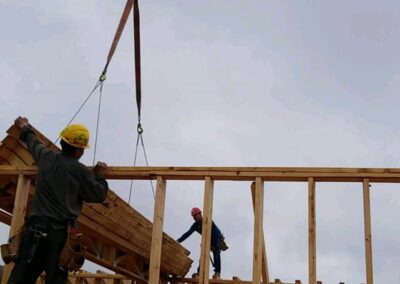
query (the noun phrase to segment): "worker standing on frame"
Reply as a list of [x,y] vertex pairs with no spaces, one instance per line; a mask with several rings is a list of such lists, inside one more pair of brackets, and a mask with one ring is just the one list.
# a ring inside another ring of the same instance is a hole
[[[214,272],[213,279],[220,279],[221,267],[221,250],[225,250],[229,248],[225,244],[224,238],[220,230],[213,221],[212,223],[211,234],[211,249],[213,253],[213,260]],[[180,243],[187,239],[192,233],[196,231],[200,234],[202,233],[202,213],[200,209],[196,207],[191,209],[191,214],[195,222],[192,225],[189,230],[182,235],[177,241]],[[197,272],[192,277],[198,277],[199,269],[198,266]]]
[[29,216],[27,220],[17,258],[9,279],[8,284],[33,284],[43,271],[46,271],[45,284],[62,284],[67,283],[68,267],[63,269],[59,264],[60,257],[69,235],[77,228],[67,230],[75,225],[81,211],[83,202],[100,203],[105,200],[108,190],[108,185],[105,179],[107,171],[107,165],[101,162],[97,163],[92,172],[84,165],[78,161],[83,154],[85,149],[89,147],[89,131],[84,125],[76,124],[67,126],[60,134],[62,151],[58,153],[54,152],[43,145],[37,138],[34,131],[30,127],[26,118],[18,117],[13,124],[20,130],[20,139],[25,142],[39,169],[36,180],[36,188]]

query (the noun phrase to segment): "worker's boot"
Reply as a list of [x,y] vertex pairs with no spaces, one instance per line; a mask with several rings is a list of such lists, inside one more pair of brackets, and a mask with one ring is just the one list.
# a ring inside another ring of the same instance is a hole
[[212,278],[215,279],[220,279],[220,273],[216,272],[215,272]]
[[197,273],[193,273],[192,276],[192,278],[199,278],[199,274]]

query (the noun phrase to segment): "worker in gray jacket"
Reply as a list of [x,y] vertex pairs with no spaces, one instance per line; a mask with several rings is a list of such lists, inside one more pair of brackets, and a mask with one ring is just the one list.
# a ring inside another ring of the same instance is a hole
[[20,139],[25,142],[38,168],[38,172],[36,180],[36,189],[27,221],[16,261],[8,282],[10,284],[33,284],[42,272],[46,271],[45,284],[62,284],[67,283],[68,271],[59,267],[59,259],[68,235],[68,226],[75,224],[82,208],[83,202],[100,203],[105,200],[108,190],[108,185],[105,179],[107,171],[107,165],[101,162],[97,163],[92,172],[84,165],[78,161],[89,146],[89,131],[84,125],[76,124],[67,126],[60,134],[62,151],[58,154],[44,146],[37,138],[34,131],[30,127],[26,118],[18,117],[13,124],[20,130]]

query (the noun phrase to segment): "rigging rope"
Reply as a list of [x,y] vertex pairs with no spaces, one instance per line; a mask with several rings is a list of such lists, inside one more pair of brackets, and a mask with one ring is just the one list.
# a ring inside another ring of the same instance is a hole
[[[138,0],[134,0],[133,20],[134,30],[134,44],[135,74],[136,96],[136,100],[138,115],[137,134],[137,138],[135,151],[134,162],[134,166],[136,166],[137,154],[138,149],[139,145],[139,140],[140,140],[144,155],[147,168],[148,166],[148,161],[146,153],[142,133],[143,135],[143,129],[141,123],[141,65],[140,42],[140,18]],[[133,186],[133,180],[131,180],[130,187],[129,197],[128,202],[130,204]],[[153,196],[155,200],[154,186],[153,185],[152,180],[150,180],[150,184],[152,189]]]
[[[78,109],[72,118],[68,123],[67,126],[72,122],[93,94],[96,89],[100,87],[98,108],[97,117],[93,162],[93,166],[96,159],[98,135],[99,129],[100,117],[102,98],[103,84],[106,79],[107,70],[115,52],[130,13],[133,7],[134,42],[135,77],[136,93],[136,101],[138,114],[137,137],[134,161],[134,166],[136,166],[137,154],[140,140],[143,150],[146,166],[148,166],[148,160],[145,148],[142,133],[143,135],[143,129],[141,123],[141,64],[140,41],[140,18],[138,0],[127,0],[124,10],[122,14],[115,34],[108,54],[106,63],[98,80],[93,89]],[[133,179],[131,181],[129,196],[129,202],[130,204],[133,184]],[[154,187],[151,180],[150,181],[154,199],[155,197]],[[54,143],[54,144],[58,142],[60,138],[59,136]]]
[[[69,126],[73,120],[74,120],[77,115],[81,110],[86,103],[93,94],[98,87],[99,87],[102,82],[99,80],[95,85],[93,89],[89,94],[84,101],[80,106],[76,112],[68,123],[67,126]],[[54,141],[54,145],[55,144],[59,141],[60,137],[59,135],[58,138]]]
[[100,88],[99,96],[99,100],[97,116],[96,128],[95,139],[94,151],[93,160],[93,166],[95,165],[97,149],[98,135],[99,129],[99,125],[101,109],[102,96],[103,86],[103,82],[105,81],[101,81]]

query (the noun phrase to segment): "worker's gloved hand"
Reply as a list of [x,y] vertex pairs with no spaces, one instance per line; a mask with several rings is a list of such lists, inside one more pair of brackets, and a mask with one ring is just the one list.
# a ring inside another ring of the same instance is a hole
[[24,117],[19,116],[16,120],[15,118],[14,124],[17,128],[22,129],[24,127],[29,125],[28,123],[28,119]]
[[93,167],[93,171],[96,176],[105,177],[107,173],[108,167],[106,163],[98,161],[94,168]]

